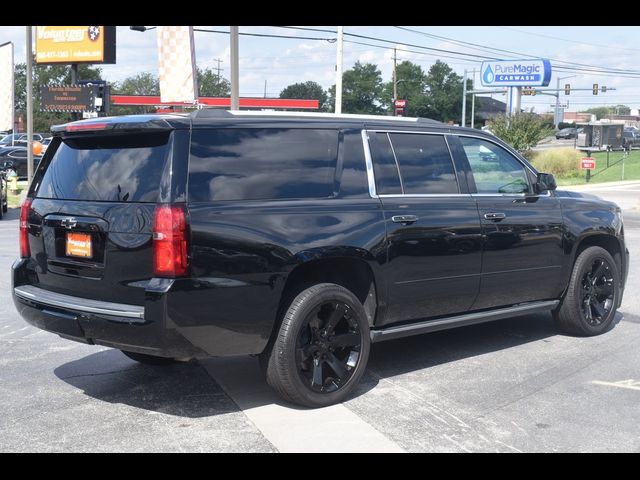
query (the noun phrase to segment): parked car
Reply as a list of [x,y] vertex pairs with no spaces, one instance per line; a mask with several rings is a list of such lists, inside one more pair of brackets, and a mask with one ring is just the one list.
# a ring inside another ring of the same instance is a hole
[[[27,158],[28,152],[26,146],[15,146],[13,147],[4,147],[0,148],[0,164],[2,169],[13,169],[17,174],[19,179],[26,179],[28,174]],[[36,155],[34,158],[34,169],[38,164],[43,155]]]
[[50,144],[53,137],[47,137],[43,139],[41,143],[42,143],[42,148],[41,155],[44,155],[49,144]]
[[[24,142],[25,145],[28,138],[28,136],[26,133],[13,133],[15,134],[10,134],[0,140],[0,147],[11,146],[15,146],[19,142]],[[32,137],[34,141],[43,141],[45,137],[43,134],[38,133],[34,133]]]
[[0,220],[2,219],[4,214],[8,211],[8,191],[7,180],[5,172],[0,170]]
[[313,408],[340,402],[351,394],[366,368],[371,343],[527,314],[551,311],[561,331],[587,336],[601,334],[611,328],[623,295],[629,262],[620,207],[594,196],[556,190],[554,176],[538,172],[521,155],[494,136],[473,129],[459,128],[424,119],[319,114],[201,111],[188,115],[145,115],[84,120],[52,128],[55,136],[33,179],[20,215],[20,258],[12,266],[12,294],[17,311],[31,324],[73,340],[115,348],[137,361],[154,365],[210,356],[257,354],[269,384],[286,400]]
[[628,149],[635,147],[640,146],[640,135],[636,134],[634,131],[625,129],[623,132],[623,140],[622,144],[623,148]]
[[556,139],[568,139],[577,138],[578,133],[578,129],[576,128],[565,128],[560,130],[555,134]]

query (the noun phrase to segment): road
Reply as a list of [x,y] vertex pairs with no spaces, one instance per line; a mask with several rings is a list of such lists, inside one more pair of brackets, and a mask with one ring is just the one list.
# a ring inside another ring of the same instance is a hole
[[16,314],[9,295],[10,285],[9,268],[17,253],[17,210],[13,210],[0,223],[0,378],[0,404],[4,405],[0,423],[0,451],[178,451],[245,452],[356,451],[461,452],[640,451],[640,297],[634,293],[640,288],[639,264],[640,240],[640,182],[579,187],[619,202],[624,209],[627,240],[633,257],[627,292],[614,329],[600,337],[578,338],[557,334],[549,314],[527,316],[373,345],[369,367],[355,396],[344,404],[316,410],[299,409],[282,403],[273,395],[259,375],[257,361],[252,358],[213,359],[161,368],[138,365],[115,350],[71,342],[29,326]]

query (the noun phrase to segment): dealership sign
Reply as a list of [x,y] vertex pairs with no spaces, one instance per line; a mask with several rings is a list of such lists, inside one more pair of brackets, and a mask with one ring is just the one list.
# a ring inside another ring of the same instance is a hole
[[115,26],[36,26],[36,62],[42,64],[61,63],[65,64],[86,63],[108,63],[112,64],[116,62],[115,38],[116,34]]
[[481,68],[481,82],[484,87],[499,87],[536,86],[548,86],[551,78],[551,65],[549,60],[539,59],[531,59],[527,60],[511,60],[489,61],[483,62]]
[[78,112],[91,111],[95,110],[95,99],[93,87],[86,85],[62,85],[58,86],[49,86],[41,87],[41,111],[67,112]]

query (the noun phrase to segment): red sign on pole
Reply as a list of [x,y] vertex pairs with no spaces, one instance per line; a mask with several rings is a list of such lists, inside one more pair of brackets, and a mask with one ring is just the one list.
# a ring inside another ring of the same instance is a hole
[[394,103],[396,117],[397,116],[403,116],[406,110],[407,104],[407,100],[395,100],[395,105]]
[[581,160],[581,169],[588,170],[592,170],[596,169],[596,162],[594,158],[592,157],[582,157]]

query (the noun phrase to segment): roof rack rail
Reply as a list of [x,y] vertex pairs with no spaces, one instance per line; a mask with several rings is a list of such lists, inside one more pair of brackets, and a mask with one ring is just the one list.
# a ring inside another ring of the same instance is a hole
[[202,108],[204,109],[199,109],[192,112],[191,115],[194,118],[215,118],[234,117],[231,111],[225,109],[215,108]]
[[240,117],[259,116],[282,117],[324,118],[362,120],[365,121],[386,121],[409,122],[420,123],[441,124],[443,123],[436,120],[420,117],[404,117],[377,115],[349,114],[339,114],[323,112],[306,112],[282,111],[233,110],[233,111],[216,108],[203,108],[192,113],[194,118],[223,118]]

